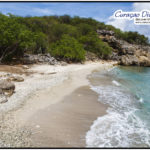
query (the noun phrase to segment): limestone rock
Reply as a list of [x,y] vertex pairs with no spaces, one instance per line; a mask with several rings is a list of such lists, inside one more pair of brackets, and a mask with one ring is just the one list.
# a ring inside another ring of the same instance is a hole
[[9,78],[11,81],[19,82],[23,82],[24,80],[24,78],[19,76],[13,76]]
[[114,34],[114,32],[113,31],[103,30],[97,30],[97,33],[100,35],[108,35],[113,36]]
[[50,54],[41,54],[35,55],[29,54],[25,54],[22,60],[24,64],[28,64],[41,63],[47,63],[51,65],[55,65],[58,64],[57,60],[53,57],[50,56]]
[[26,65],[23,65],[22,68],[24,69],[28,69],[30,68]]
[[0,80],[0,89],[3,91],[10,92],[8,93],[13,93],[15,89],[15,87],[14,83],[11,82],[6,80]]
[[121,62],[119,62],[123,65],[129,66],[130,65],[138,65],[139,64],[138,59],[135,55],[123,55],[121,58]]
[[150,46],[148,46],[133,44],[129,43],[123,40],[121,40],[115,37],[115,34],[111,33],[110,31],[98,30],[97,32],[100,38],[104,41],[108,43],[113,49],[112,56],[111,54],[110,59],[120,61],[120,64],[123,65],[135,65],[146,66],[150,66]]
[[148,57],[144,56],[140,56],[139,59],[140,65],[143,66],[148,66],[146,67],[150,66],[150,59],[149,61]]

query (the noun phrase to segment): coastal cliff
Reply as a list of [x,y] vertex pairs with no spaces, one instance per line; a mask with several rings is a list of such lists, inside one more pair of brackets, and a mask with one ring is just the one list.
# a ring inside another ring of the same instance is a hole
[[113,49],[112,53],[109,58],[109,59],[116,60],[118,61],[120,65],[131,66],[129,65],[145,66],[149,67],[150,65],[150,46],[147,46],[135,44],[131,44],[123,40],[121,40],[115,37],[115,33],[113,31],[101,30],[97,30],[97,32],[99,36],[99,38],[103,40],[103,41],[108,43]]

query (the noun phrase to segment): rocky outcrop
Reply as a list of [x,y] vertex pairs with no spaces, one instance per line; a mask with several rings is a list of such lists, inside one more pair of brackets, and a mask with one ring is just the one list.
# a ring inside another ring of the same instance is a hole
[[29,54],[25,54],[23,58],[22,59],[23,63],[26,64],[42,63],[47,63],[51,65],[55,65],[58,64],[57,60],[53,57],[50,56],[50,54],[39,54],[35,55]]
[[23,65],[22,68],[25,69],[29,69],[29,67],[25,65]]
[[122,55],[121,59],[120,64],[128,66],[131,65],[139,65],[139,61],[137,57],[134,55],[130,55],[126,54],[128,55]]
[[6,95],[9,96],[10,96],[14,93],[15,87],[14,83],[10,82],[12,81],[4,80],[0,80],[0,88],[1,92],[0,97],[1,95],[1,101],[4,100]]
[[139,56],[139,61],[141,66],[150,66],[150,59],[148,57],[144,56]]
[[15,84],[13,83],[18,82],[23,82],[24,80],[24,78],[20,76],[9,73],[5,74],[2,74],[0,77],[1,78],[0,83],[0,104],[7,102],[8,100],[7,101],[8,97],[10,97],[13,93],[14,95],[15,88]]
[[13,76],[7,79],[13,81],[18,82],[23,82],[24,80],[24,78],[19,76]]
[[9,73],[8,73],[4,75],[0,75],[1,79],[4,79],[8,81],[22,82],[24,81],[24,78],[20,76]]
[[103,30],[99,30],[98,28],[97,33],[100,35],[105,35],[103,36],[109,35],[110,36],[114,36],[115,33],[113,31]]
[[[122,58],[120,62],[120,63],[124,65],[131,65],[146,66],[150,66],[150,59],[149,54],[150,56],[150,51],[147,49],[145,50],[143,45],[143,48],[141,48],[137,45],[138,46],[133,45],[133,47],[132,45],[130,49],[130,46],[126,51],[123,49],[122,48],[123,53],[122,51],[123,56],[122,54]],[[128,62],[127,60],[125,64],[124,62],[124,59],[128,60]]]
[[10,90],[14,91],[15,90],[15,86],[14,83],[11,82],[6,80],[0,80],[0,89],[4,90],[8,91],[6,90]]
[[131,65],[146,66],[150,66],[150,46],[145,46],[141,45],[131,44],[123,40],[120,40],[116,38],[113,32],[105,30],[98,30],[97,32],[100,38],[104,41],[108,43],[113,49],[112,55],[109,57],[110,59],[119,61],[121,65]]

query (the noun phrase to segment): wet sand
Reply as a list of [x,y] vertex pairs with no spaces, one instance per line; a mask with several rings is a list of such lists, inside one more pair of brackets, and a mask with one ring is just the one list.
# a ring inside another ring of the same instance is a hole
[[75,90],[74,92],[67,96],[60,102],[56,104],[51,105],[48,107],[44,109],[42,109],[36,113],[30,118],[26,124],[26,126],[27,126],[32,129],[32,137],[31,135],[32,146],[37,147],[84,147],[86,146],[85,139],[86,133],[90,128],[93,122],[96,118],[105,114],[106,112],[106,106],[97,101],[98,97],[99,96],[88,87],[90,86],[84,86]]

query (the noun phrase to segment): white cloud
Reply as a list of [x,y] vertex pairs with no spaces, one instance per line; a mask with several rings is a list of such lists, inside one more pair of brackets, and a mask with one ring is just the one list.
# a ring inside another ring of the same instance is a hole
[[133,10],[136,11],[140,11],[144,9],[146,9],[150,10],[150,3],[146,3],[142,2],[144,3],[134,3],[133,6]]
[[49,9],[45,8],[41,9],[43,8],[34,8],[33,11],[39,13],[37,14],[41,13],[43,15],[50,15],[54,13]]
[[[106,23],[107,24],[109,24],[115,26],[115,27],[120,29],[124,31],[136,31],[140,33],[140,34],[144,34],[146,36],[150,39],[150,25],[135,25],[133,20],[117,19],[116,19],[112,16],[111,15]],[[150,10],[150,3],[146,3],[142,2],[144,3],[134,3],[132,7],[132,11],[140,11],[144,9]]]
[[106,24],[109,24],[115,26],[117,28],[119,28],[124,31],[126,30],[126,27],[128,23],[127,24],[128,20],[122,19],[116,19],[112,16],[110,16]]

